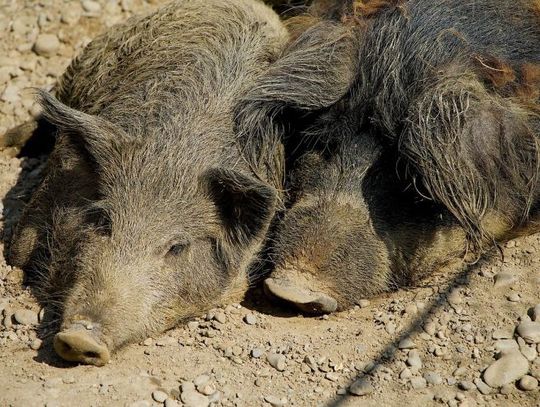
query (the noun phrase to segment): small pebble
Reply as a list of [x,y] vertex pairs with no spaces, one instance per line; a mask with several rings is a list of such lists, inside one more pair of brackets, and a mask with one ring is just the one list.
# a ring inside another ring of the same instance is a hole
[[260,358],[264,353],[264,351],[260,348],[253,348],[251,352],[251,356],[254,358]]
[[201,394],[194,390],[185,390],[187,391],[182,391],[181,396],[181,400],[186,406],[193,407],[206,407],[210,404],[207,396]]
[[359,308],[364,308],[369,306],[370,305],[370,301],[366,299],[363,299],[359,300],[358,305],[361,307]]
[[30,310],[24,309],[18,309],[20,310],[16,310],[13,316],[14,320],[19,324],[24,325],[36,325],[38,322],[38,314],[35,312]]
[[537,389],[538,385],[538,380],[535,378],[529,375],[524,375],[519,381],[519,388],[525,391],[531,391]]
[[399,342],[398,347],[400,349],[411,349],[416,348],[416,344],[409,338],[405,338]]
[[284,371],[286,366],[286,360],[285,356],[281,354],[269,353],[267,356],[267,360],[272,367],[279,371]]
[[226,323],[227,319],[227,318],[224,312],[217,311],[213,318],[218,322],[224,324],[222,323]]
[[285,398],[280,398],[276,396],[270,395],[269,396],[265,396],[264,399],[265,401],[274,407],[281,407],[286,405],[287,403],[287,399]]
[[374,390],[370,380],[368,378],[364,377],[357,380],[351,384],[349,388],[349,392],[353,395],[358,396],[363,396],[372,393]]
[[519,336],[523,338],[527,343],[540,343],[540,322],[524,321],[519,324],[517,328],[517,332]]
[[504,339],[502,340],[498,340],[494,345],[495,349],[500,352],[503,353],[510,351],[512,351],[519,350],[519,346],[517,342],[515,340],[511,339]]
[[538,304],[533,308],[532,317],[532,321],[539,322],[540,322],[540,304]]
[[508,329],[497,329],[493,331],[492,336],[493,339],[509,339],[513,338],[513,331]]
[[534,361],[538,355],[536,350],[534,346],[528,346],[524,344],[525,345],[520,346],[520,350],[523,356],[529,361]]
[[407,364],[411,367],[413,367],[419,369],[422,367],[422,362],[419,353],[416,349],[414,349],[409,352],[407,360]]
[[412,377],[412,373],[409,368],[405,368],[401,371],[400,376],[400,378],[403,379],[408,379]]
[[514,384],[512,383],[504,385],[499,390],[501,394],[506,395],[512,393],[515,388]]
[[475,384],[472,381],[466,380],[459,382],[458,386],[461,390],[468,391],[472,390],[472,389],[476,388]]
[[255,325],[257,322],[257,318],[254,314],[250,313],[244,317],[245,324],[246,323],[249,325]]
[[457,305],[462,303],[463,301],[462,296],[461,298],[459,290],[455,289],[451,291],[447,298],[449,303],[453,305]]
[[205,385],[210,381],[210,376],[204,374],[196,377],[193,381],[193,383],[197,389],[204,386]]
[[38,338],[36,338],[31,342],[30,347],[33,350],[37,350],[41,347],[42,343],[42,340]]
[[57,36],[53,34],[40,34],[37,38],[35,43],[33,49],[35,53],[41,56],[49,57],[55,55],[58,50],[60,46],[60,43]]
[[493,389],[489,386],[483,381],[479,378],[474,379],[474,383],[479,391],[484,395],[487,395],[492,393]]
[[83,9],[87,12],[93,14],[99,14],[101,11],[101,5],[97,1],[89,0],[83,0],[81,4],[82,4]]
[[443,381],[441,377],[438,373],[434,372],[425,372],[424,375],[424,379],[425,379],[427,383],[434,385],[438,385],[442,383]]
[[505,272],[501,272],[497,274],[496,274],[494,278],[494,285],[496,288],[507,287],[513,285],[517,280],[517,278],[511,273]]
[[63,9],[62,10],[60,16],[60,21],[63,23],[71,26],[76,24],[79,20],[81,16],[81,11],[73,7],[68,7]]
[[514,292],[508,295],[507,296],[508,301],[513,302],[519,302],[521,299],[520,295],[518,293]]
[[411,378],[411,385],[413,389],[418,390],[425,388],[427,386],[427,382],[425,378],[421,377],[415,377]]
[[333,382],[337,382],[339,380],[340,376],[336,373],[332,372],[329,372],[325,374],[325,378]]
[[152,393],[152,397],[156,402],[160,403],[164,403],[165,401],[168,397],[167,393],[164,392],[159,390],[157,390]]
[[429,335],[432,336],[435,334],[436,330],[436,325],[432,322],[427,322],[423,327],[424,331]]
[[181,407],[179,402],[173,399],[169,398],[165,400],[164,405],[166,407]]

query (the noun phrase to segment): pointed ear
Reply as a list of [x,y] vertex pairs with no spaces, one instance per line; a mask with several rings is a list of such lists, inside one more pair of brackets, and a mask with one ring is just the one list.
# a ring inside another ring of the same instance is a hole
[[235,110],[235,129],[243,155],[254,171],[264,167],[264,162],[271,162],[272,158],[277,156],[276,149],[283,143],[286,137],[310,123],[307,114],[332,106],[347,93],[353,84],[356,73],[357,48],[354,31],[343,24],[338,24],[328,21],[322,21],[303,32],[288,48],[280,58],[272,64],[268,70],[258,81],[237,106]]
[[355,30],[346,25],[328,21],[322,21],[308,29],[292,42],[279,59],[273,63],[267,72],[245,98],[245,103],[258,103],[264,105],[272,104],[274,109],[288,107],[303,110],[317,110],[331,105],[339,100],[348,91],[352,84],[356,73],[357,43]]
[[83,148],[90,156],[94,161],[99,162],[103,157],[107,157],[120,143],[130,141],[130,137],[119,127],[100,117],[87,114],[69,107],[59,101],[47,92],[40,90],[36,93],[42,109],[41,117],[47,122],[53,125],[61,133],[69,137],[74,144]]
[[277,194],[274,189],[255,179],[235,171],[222,168],[213,168],[206,171],[202,176],[202,182],[207,186],[209,194],[216,206],[219,214],[225,226],[228,238],[233,244],[248,245],[258,238],[263,238],[275,213],[277,201]]

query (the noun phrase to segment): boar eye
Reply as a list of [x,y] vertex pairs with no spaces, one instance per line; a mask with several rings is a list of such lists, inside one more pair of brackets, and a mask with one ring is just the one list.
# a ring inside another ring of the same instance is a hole
[[93,224],[95,232],[96,232],[100,235],[105,236],[110,236],[111,232],[111,223],[110,219],[105,211],[101,210],[96,210],[91,212],[89,221]]
[[167,253],[168,255],[177,256],[181,254],[187,248],[188,244],[186,243],[176,243],[172,245],[171,245]]

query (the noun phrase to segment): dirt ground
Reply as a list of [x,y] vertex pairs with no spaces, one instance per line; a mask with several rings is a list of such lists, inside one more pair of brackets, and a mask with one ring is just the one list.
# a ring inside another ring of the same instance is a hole
[[[0,248],[0,406],[207,406],[396,406],[400,405],[497,406],[540,406],[540,344],[516,331],[518,324],[540,317],[530,310],[540,302],[540,235],[510,242],[486,260],[453,273],[434,276],[420,286],[363,302],[353,310],[323,317],[308,318],[267,302],[259,288],[254,289],[243,304],[231,304],[165,334],[125,348],[104,368],[66,364],[55,356],[51,347],[51,332],[45,323],[38,323],[41,311],[29,290],[22,285],[22,272],[7,265],[4,259],[4,247],[28,196],[40,179],[44,157],[13,157],[13,151],[2,151],[0,162]],[[86,1],[50,0],[3,0],[0,4],[0,134],[40,112],[26,88],[33,87],[50,88],[74,55],[97,33],[135,13],[147,12],[164,1],[121,0]],[[502,388],[488,387],[485,371],[489,367],[514,377]],[[515,364],[524,357],[529,372],[521,371]],[[500,350],[508,364],[495,363]]]

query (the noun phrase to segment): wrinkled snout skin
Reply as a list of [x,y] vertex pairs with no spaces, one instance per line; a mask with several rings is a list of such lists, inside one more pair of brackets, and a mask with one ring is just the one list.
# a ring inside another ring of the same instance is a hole
[[241,300],[248,285],[248,271],[261,248],[282,190],[282,147],[276,142],[248,151],[251,156],[260,158],[258,167],[245,162],[235,131],[234,119],[240,99],[271,64],[289,39],[276,13],[257,0],[194,0],[173,2],[153,13],[114,27],[90,43],[59,80],[54,96],[41,92],[42,120],[55,128],[57,138],[43,180],[21,218],[11,242],[10,263],[23,268],[44,304],[56,308],[60,319],[60,331],[54,339],[54,349],[65,360],[103,366],[119,347],[161,332],[212,307]]

